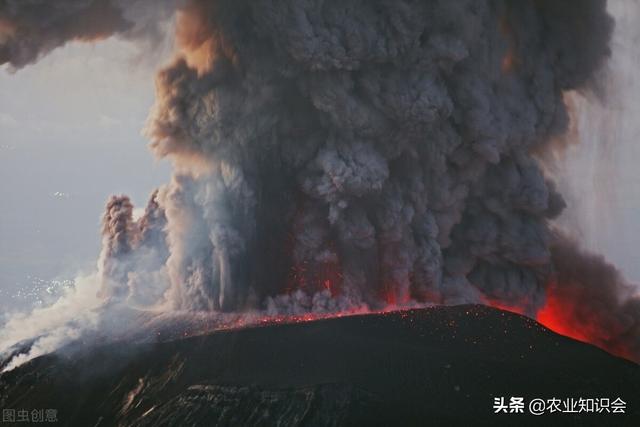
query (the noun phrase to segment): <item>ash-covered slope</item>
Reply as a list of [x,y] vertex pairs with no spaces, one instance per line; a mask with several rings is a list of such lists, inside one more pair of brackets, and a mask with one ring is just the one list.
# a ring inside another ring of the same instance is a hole
[[[123,343],[41,357],[0,377],[0,405],[4,408],[57,408],[60,425],[108,426],[213,425],[480,425],[508,425],[550,422],[565,425],[640,425],[640,366],[612,356],[592,346],[557,335],[528,318],[482,306],[454,306],[347,317],[292,324],[283,324],[221,332],[164,343],[129,345]],[[622,397],[627,403],[626,414],[566,414],[538,417],[516,414],[493,415],[494,396],[536,398]]]

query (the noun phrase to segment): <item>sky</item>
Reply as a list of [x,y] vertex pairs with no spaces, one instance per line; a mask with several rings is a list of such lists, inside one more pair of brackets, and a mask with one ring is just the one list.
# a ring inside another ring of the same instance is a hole
[[640,167],[640,80],[637,73],[640,68],[640,26],[640,9],[636,0],[608,2],[608,8],[616,23],[611,45],[612,53],[604,78],[600,83],[604,89],[601,97],[587,96],[573,96],[570,100],[576,116],[576,135],[560,162],[560,188],[568,203],[568,207],[560,222],[571,228],[577,238],[584,246],[592,251],[602,254],[619,268],[627,279],[640,288]]
[[[0,236],[0,311],[32,303],[34,294],[53,284],[58,285],[94,268],[100,245],[100,219],[106,199],[112,194],[129,194],[138,208],[143,208],[150,191],[169,180],[170,166],[154,159],[141,132],[154,98],[154,76],[157,69],[170,58],[170,49],[162,48],[143,54],[134,43],[112,38],[98,43],[72,43],[56,50],[36,63],[14,73],[0,67]],[[629,280],[640,284],[640,264],[637,253],[640,242],[640,174],[636,165],[640,156],[640,87],[636,74],[640,61],[637,48],[640,33],[636,28],[639,8],[627,9],[628,2],[613,2],[611,11],[618,20],[613,46],[610,95],[605,102],[581,98],[576,102],[580,143],[570,147],[561,165],[561,185],[569,205],[564,222],[572,226],[579,239],[592,250],[602,253],[620,268]]]
[[72,43],[53,52],[38,62],[14,73],[0,67],[0,215],[0,308],[22,303],[31,298],[34,285],[50,285],[51,280],[72,279],[78,272],[91,270],[95,265],[100,245],[100,219],[105,202],[111,194],[122,193],[130,195],[137,206],[144,208],[149,194],[155,187],[168,181],[170,165],[155,160],[147,148],[148,141],[140,134],[154,99],[154,75],[156,69],[169,58],[162,49],[143,59],[136,45],[113,38],[104,42],[93,44]]

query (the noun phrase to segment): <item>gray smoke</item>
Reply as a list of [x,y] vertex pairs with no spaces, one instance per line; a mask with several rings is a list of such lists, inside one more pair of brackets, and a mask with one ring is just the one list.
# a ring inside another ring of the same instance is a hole
[[306,1],[189,1],[179,12],[177,32],[181,50],[175,62],[160,72],[157,81],[158,99],[147,128],[155,153],[175,159],[177,174],[160,199],[168,218],[170,298],[179,309],[238,309],[248,304],[275,304],[295,289],[304,308],[315,309],[314,295],[328,295],[340,304],[377,306],[414,300],[448,303],[494,300],[521,306],[532,315],[545,301],[545,284],[551,272],[549,220],[561,213],[565,203],[529,153],[542,150],[550,139],[566,130],[569,118],[561,95],[568,90],[587,90],[607,54],[612,22],[602,1],[586,1],[578,9],[566,2],[460,1]]
[[115,302],[125,300],[134,305],[151,305],[157,303],[166,289],[167,280],[164,266],[168,256],[168,252],[165,240],[166,217],[158,202],[158,192],[154,191],[142,216],[137,220],[133,220],[133,206],[127,196],[112,196],[107,204],[103,220],[102,236],[103,234],[102,250],[98,263],[98,275],[101,287],[99,293],[103,299]]
[[62,46],[71,41],[95,41],[105,39],[113,35],[117,35],[128,38],[144,39],[152,43],[160,36],[160,26],[171,14],[176,2],[171,0],[162,0],[151,2],[144,0],[64,0],[57,1],[42,0],[0,0],[0,65],[8,64],[13,70],[18,69],[36,61],[54,49]]

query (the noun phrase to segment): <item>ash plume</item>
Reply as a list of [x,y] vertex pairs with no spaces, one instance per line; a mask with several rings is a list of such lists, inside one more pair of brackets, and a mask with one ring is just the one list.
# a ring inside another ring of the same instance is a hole
[[8,64],[13,69],[19,69],[36,61],[54,49],[62,46],[71,41],[91,42],[105,39],[114,35],[130,38],[153,40],[159,36],[159,25],[169,17],[172,11],[174,2],[170,0],[153,2],[142,0],[68,0],[58,1],[36,0],[0,0],[0,65]]
[[177,175],[166,191],[171,299],[177,307],[200,310],[239,309],[248,303],[271,303],[294,288],[312,299],[322,291],[341,303],[377,306],[414,300],[441,303],[476,302],[486,298],[512,303],[526,302],[525,312],[532,314],[545,302],[545,284],[552,270],[549,221],[560,213],[565,203],[529,153],[542,147],[552,136],[565,132],[568,122],[562,91],[586,89],[607,55],[612,22],[602,1],[586,1],[579,10],[554,2],[462,1],[346,2],[326,1],[282,2],[190,2],[178,11],[177,30],[180,53],[174,62],[157,75],[158,97],[147,128],[155,153],[175,160]]

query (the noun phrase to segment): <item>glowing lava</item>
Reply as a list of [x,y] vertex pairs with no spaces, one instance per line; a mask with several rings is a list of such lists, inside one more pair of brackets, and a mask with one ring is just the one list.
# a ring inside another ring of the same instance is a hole
[[619,336],[624,336],[624,331],[627,327],[619,322],[615,317],[611,317],[607,311],[599,310],[597,306],[582,304],[579,296],[571,294],[571,287],[559,286],[552,282],[547,288],[545,305],[537,312],[537,320],[542,324],[555,332],[599,347],[617,356],[637,361],[638,357],[627,344],[626,340],[621,340]]
[[[595,342],[595,328],[589,325],[577,323],[575,318],[572,318],[572,310],[567,310],[567,302],[563,302],[558,296],[556,292],[556,286],[551,285],[547,291],[546,303],[538,312],[536,317],[537,321],[553,331],[580,341],[587,342]],[[590,334],[588,329],[593,329]]]
[[535,318],[540,324],[557,333],[579,341],[591,344],[603,349],[615,355],[631,360],[637,360],[633,352],[620,341],[614,338],[621,326],[607,321],[607,316],[597,311],[593,310],[586,304],[580,304],[580,299],[570,293],[571,287],[561,287],[552,282],[547,285],[545,304],[536,311],[535,316],[530,316],[527,312],[527,304],[508,304],[486,297],[482,299],[484,304],[498,309]]

